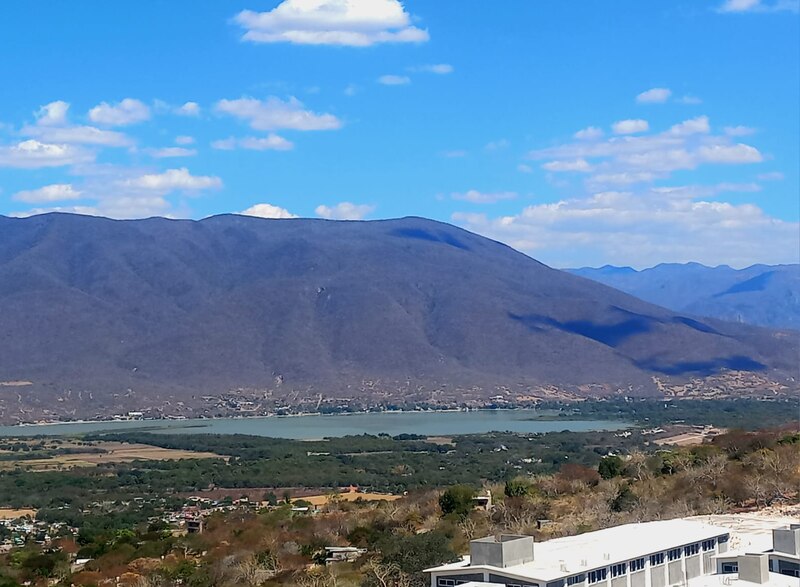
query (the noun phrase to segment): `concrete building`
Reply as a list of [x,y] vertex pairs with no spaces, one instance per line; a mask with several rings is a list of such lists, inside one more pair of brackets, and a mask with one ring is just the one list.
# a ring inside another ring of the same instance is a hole
[[451,587],[472,581],[503,584],[507,587],[662,587],[685,584],[691,579],[716,572],[715,557],[726,552],[730,535],[727,529],[693,521],[671,520],[667,521],[625,525],[580,535],[537,543],[530,536],[502,535],[473,540],[470,545],[470,555],[458,562],[429,569],[432,587]]
[[493,583],[511,587],[666,587],[676,585],[691,587],[751,587],[755,584],[773,587],[800,587],[800,523],[772,529],[769,545],[763,532],[755,540],[749,535],[736,537],[736,544],[731,549],[731,529],[694,520],[671,520],[620,526],[576,536],[535,543],[531,536],[502,535],[473,540],[470,545],[470,554],[461,561],[426,570],[431,574],[431,587],[452,587],[466,583],[479,584]]

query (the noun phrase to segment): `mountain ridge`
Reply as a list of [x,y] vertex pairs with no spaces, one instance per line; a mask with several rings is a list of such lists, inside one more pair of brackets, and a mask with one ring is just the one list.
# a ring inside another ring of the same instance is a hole
[[513,402],[519,398],[662,393],[663,382],[699,380],[733,370],[781,390],[793,373],[794,335],[679,315],[600,284],[549,267],[501,243],[443,223],[415,217],[378,221],[349,222],[311,219],[270,220],[236,215],[216,216],[197,221],[155,218],[127,221],[73,215],[53,214],[21,219],[0,217],[0,299],[6,311],[0,315],[0,382],[30,382],[22,386],[0,386],[0,415],[4,420],[110,414],[146,408],[159,414],[210,415],[231,396],[246,396],[260,405],[413,405],[448,406],[479,403],[499,393]]

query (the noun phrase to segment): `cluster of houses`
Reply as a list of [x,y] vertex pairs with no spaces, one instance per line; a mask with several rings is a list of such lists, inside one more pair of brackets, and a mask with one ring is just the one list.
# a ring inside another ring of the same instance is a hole
[[32,542],[44,546],[50,545],[56,537],[78,531],[63,523],[57,522],[50,523],[36,520],[28,515],[13,519],[0,519],[0,553],[7,552],[16,547],[20,547]]

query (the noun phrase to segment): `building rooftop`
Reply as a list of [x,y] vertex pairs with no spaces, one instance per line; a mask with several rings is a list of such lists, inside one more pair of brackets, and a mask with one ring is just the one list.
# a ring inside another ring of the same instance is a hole
[[686,587],[792,587],[798,587],[798,578],[771,572],[770,571],[768,581],[763,583],[756,583],[737,578],[738,574],[721,574],[700,576],[688,580]]
[[[696,521],[679,519],[664,521],[629,524],[574,536],[534,543],[534,561],[503,568],[503,574],[526,579],[549,581],[619,562],[635,559],[672,548],[702,541],[729,533],[728,529]],[[426,570],[426,572],[465,569],[471,563],[468,555],[461,561]]]
[[774,528],[788,527],[793,524],[797,524],[800,518],[791,516],[779,515],[767,516],[757,512],[751,513],[698,516],[689,519],[726,528],[731,532],[731,538],[729,544],[729,549],[725,556],[730,557],[753,552],[765,552],[773,549],[773,539],[772,532]]

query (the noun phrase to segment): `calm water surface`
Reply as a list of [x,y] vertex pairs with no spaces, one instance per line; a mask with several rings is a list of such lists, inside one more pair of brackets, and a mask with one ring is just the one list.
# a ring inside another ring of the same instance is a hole
[[311,415],[286,417],[199,419],[175,421],[165,420],[145,421],[101,422],[24,426],[0,426],[0,436],[69,435],[100,431],[115,431],[145,430],[158,433],[185,434],[212,433],[217,434],[243,434],[292,439],[313,439],[360,434],[390,434],[451,435],[481,433],[493,431],[529,432],[618,430],[630,426],[626,422],[597,420],[575,421],[559,421],[537,420],[543,413],[532,410],[485,410],[468,412],[406,412],[341,415]]

